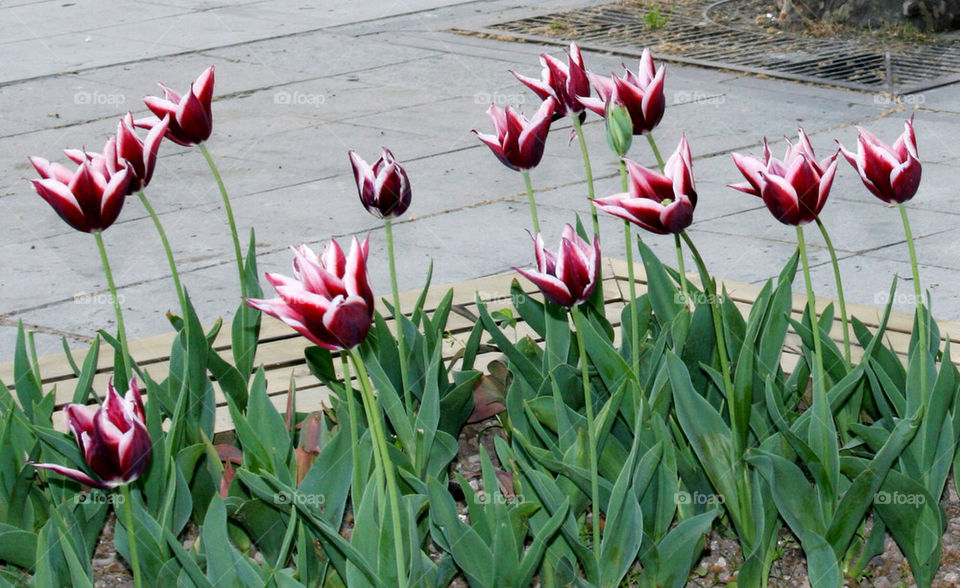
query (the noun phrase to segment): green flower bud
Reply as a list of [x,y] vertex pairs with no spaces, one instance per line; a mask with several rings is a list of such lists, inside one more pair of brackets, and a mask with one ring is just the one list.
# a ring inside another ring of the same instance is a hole
[[633,123],[629,112],[623,103],[618,100],[610,100],[606,103],[605,112],[606,136],[608,144],[617,156],[622,157],[628,152],[632,143],[633,131]]

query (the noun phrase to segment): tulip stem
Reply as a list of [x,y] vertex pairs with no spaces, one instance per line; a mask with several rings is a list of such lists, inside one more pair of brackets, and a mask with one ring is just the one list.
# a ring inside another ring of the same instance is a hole
[[529,170],[524,169],[522,172],[524,179],[528,198],[533,226],[535,234],[539,233],[540,229],[536,205],[533,188],[529,173]]
[[139,190],[138,195],[144,207],[150,216],[154,224],[163,245],[182,312],[182,316],[186,319],[187,309],[185,298],[176,264],[168,238],[158,216],[146,196],[143,190]]
[[206,161],[211,171],[218,186],[221,195],[231,232],[239,274],[242,297],[247,298],[247,292],[244,267],[244,262],[232,208],[224,183],[218,169],[204,143],[199,143],[198,146]]
[[807,292],[808,308],[811,320],[811,326],[814,343],[814,367],[815,371],[814,392],[814,406],[818,405],[822,402],[826,402],[822,349],[819,322],[816,311],[816,301],[811,279],[809,264],[802,225],[797,225],[796,229],[803,268],[805,288]]
[[397,573],[399,586],[403,587],[407,586],[406,566],[403,546],[405,542],[402,535],[400,519],[400,496],[392,460],[388,451],[385,430],[377,403],[374,397],[371,383],[359,352],[354,348],[349,351],[357,372],[362,396],[366,410],[375,452],[379,452],[381,469],[386,480],[388,499],[390,503]]
[[657,162],[657,164],[661,174],[664,172],[664,160],[663,160],[652,133],[648,131],[645,135]]
[[686,277],[681,239],[679,234],[674,233],[675,245],[678,261],[678,269],[680,277],[681,289],[684,308],[690,308],[693,306],[691,297],[689,296],[687,277]]
[[837,255],[834,247],[824,224],[818,215],[815,219],[824,239],[831,257],[838,297],[843,331],[844,351],[844,356],[848,371],[852,365],[851,354],[851,341],[849,327],[848,317]]
[[591,479],[592,523],[592,529],[593,549],[595,556],[599,559],[601,544],[601,515],[600,511],[597,446],[591,386],[590,387],[588,358],[583,333],[583,321],[586,320],[578,308],[574,307],[571,310],[576,329],[576,334],[579,353],[585,405],[585,414],[587,423],[588,449]]
[[906,208],[903,203],[897,203],[900,211],[911,261],[911,266],[918,319],[918,336],[922,361],[920,374],[922,403],[925,407],[928,399],[927,364],[929,342],[927,336],[926,323],[927,319],[923,299],[922,290],[920,282],[918,264],[915,246]]
[[726,399],[729,409],[731,427],[735,433],[733,440],[735,455],[740,456],[744,453],[748,422],[740,422],[740,418],[735,408],[737,406],[727,351],[719,297],[716,292],[716,286],[713,280],[709,275],[705,264],[698,250],[686,231],[681,231],[680,235],[690,250],[699,269],[705,294],[711,307],[711,312],[717,345],[717,352],[719,357]]
[[571,116],[578,140],[583,159],[587,183],[588,195],[591,205],[591,214],[593,230],[594,235],[599,236],[599,225],[597,208],[594,202],[595,190],[591,164],[579,113],[573,113],[571,110]]
[[101,230],[94,230],[93,233],[97,243],[104,271],[111,297],[117,321],[118,339],[120,344],[122,357],[124,364],[124,375],[127,381],[122,383],[119,387],[123,388],[127,387],[132,375],[132,363],[130,357],[122,312],[117,292],[116,286],[114,281],[102,235]]
[[397,327],[397,344],[400,357],[400,381],[403,388],[403,402],[408,411],[413,410],[413,406],[410,402],[410,381],[407,372],[407,341],[403,327],[403,315],[400,311],[400,292],[397,288],[397,265],[393,253],[393,224],[389,218],[385,218],[382,225],[387,232],[387,256],[390,260],[390,288],[393,295],[393,319]]
[[[624,219],[624,229],[626,256],[629,285],[631,332],[631,355],[634,377],[639,380],[639,317],[637,313],[636,300],[637,301],[635,272],[633,260],[633,249],[631,223]],[[624,192],[627,190],[627,171],[622,157],[619,161],[621,180]]]
[[141,588],[143,584],[139,562],[137,543],[137,534],[134,529],[134,521],[132,509],[131,498],[128,485],[123,483],[120,489],[124,515],[128,547],[131,561],[129,562],[132,568],[134,580],[134,584],[136,588]]
[[359,499],[363,493],[363,478],[361,471],[357,410],[351,380],[351,373],[347,353],[341,352],[340,357],[342,362],[343,374],[344,394],[346,398],[351,434],[353,469],[353,487],[352,492],[354,509],[358,509]]

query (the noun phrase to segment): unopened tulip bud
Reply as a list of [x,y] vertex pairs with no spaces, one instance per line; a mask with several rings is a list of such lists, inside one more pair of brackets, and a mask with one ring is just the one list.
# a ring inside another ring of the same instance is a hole
[[618,157],[623,157],[629,150],[632,144],[633,130],[633,124],[629,111],[622,102],[610,100],[607,103],[605,110],[606,137],[609,146]]

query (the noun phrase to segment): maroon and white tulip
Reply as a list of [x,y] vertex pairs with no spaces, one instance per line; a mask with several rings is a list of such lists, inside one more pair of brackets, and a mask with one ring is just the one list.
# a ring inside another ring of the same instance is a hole
[[144,411],[140,391],[134,378],[126,395],[122,398],[110,382],[107,397],[101,407],[72,404],[68,405],[65,410],[67,424],[73,434],[85,461],[97,479],[80,470],[50,463],[31,463],[34,467],[49,470],[73,479],[85,485],[102,489],[110,489],[136,480],[146,469],[151,455],[152,441],[145,425]]
[[837,153],[818,162],[811,145],[803,130],[799,129],[799,138],[797,144],[789,143],[783,161],[772,156],[764,138],[764,159],[732,153],[733,160],[747,181],[743,183],[729,185],[731,188],[760,197],[777,220],[785,224],[797,226],[813,221],[819,214],[826,202],[837,167]]
[[411,204],[412,194],[409,179],[404,169],[396,161],[390,150],[383,148],[381,157],[371,166],[352,150],[349,154],[361,202],[370,213],[380,218],[395,218],[401,216]]
[[918,190],[922,170],[918,155],[912,117],[904,123],[904,131],[891,148],[868,131],[859,127],[858,148],[856,153],[850,152],[841,145],[840,150],[843,155],[858,172],[864,184],[875,196],[888,203],[902,203],[911,199]]
[[542,236],[538,233],[534,238],[537,267],[535,270],[514,269],[539,287],[547,299],[556,304],[567,307],[587,301],[599,281],[599,267],[600,254],[599,241],[595,235],[592,245],[581,238],[568,223],[563,230],[560,246],[556,254],[545,250]]
[[333,239],[326,247],[321,257],[305,245],[294,248],[294,278],[268,272],[265,277],[274,287],[279,297],[272,299],[247,299],[247,304],[279,319],[316,344],[329,350],[340,350],[353,348],[364,340],[372,324],[374,312],[374,298],[367,279],[366,262],[369,249],[369,238],[361,243],[354,237],[349,254],[345,255],[338,243]]
[[557,103],[551,96],[543,102],[534,116],[529,120],[510,106],[504,110],[492,104],[487,112],[493,122],[496,134],[492,135],[479,133],[476,129],[472,131],[481,141],[485,143],[503,164],[514,170],[526,170],[537,166],[542,158],[546,139]]
[[96,166],[104,166],[109,176],[127,168],[132,173],[127,190],[128,195],[144,189],[149,183],[153,174],[160,145],[168,127],[170,117],[166,116],[150,130],[145,140],[141,140],[135,132],[132,114],[128,112],[118,124],[117,134],[108,139],[101,153],[93,153],[75,149],[63,150],[67,157],[79,164],[88,159]]
[[597,208],[627,220],[647,230],[658,234],[679,233],[691,224],[697,200],[697,194],[693,177],[691,155],[688,143],[683,135],[676,150],[667,161],[663,175],[648,169],[629,159],[624,159],[629,173],[628,192],[594,200]]
[[542,100],[546,100],[551,97],[557,101],[557,105],[553,115],[554,120],[561,118],[569,112],[578,114],[585,109],[580,97],[588,97],[591,93],[589,80],[585,69],[581,52],[576,42],[570,44],[566,63],[546,53],[540,55],[540,61],[543,67],[540,79],[528,77],[511,71],[516,78],[528,87]]
[[183,96],[162,84],[158,84],[164,93],[163,98],[153,96],[144,98],[144,102],[156,117],[135,121],[137,127],[152,128],[159,124],[164,117],[169,116],[169,125],[165,135],[171,141],[184,146],[202,143],[208,139],[212,132],[212,111],[211,106],[214,84],[214,66],[211,66],[200,75]]
[[112,172],[103,158],[84,155],[74,172],[60,164],[38,157],[29,157],[30,161],[42,178],[31,181],[37,193],[49,203],[63,220],[76,230],[86,232],[101,231],[109,227],[118,217],[123,205],[132,176],[130,169],[125,165]]
[[607,103],[621,101],[630,114],[633,125],[633,135],[640,135],[653,130],[659,123],[664,115],[666,103],[664,92],[665,67],[661,64],[655,71],[652,56],[649,50],[644,49],[637,74],[632,73],[624,64],[625,72],[622,76],[613,75],[608,78],[588,72],[588,76],[597,94],[596,98],[588,97],[589,92],[579,97],[582,105],[603,117]]

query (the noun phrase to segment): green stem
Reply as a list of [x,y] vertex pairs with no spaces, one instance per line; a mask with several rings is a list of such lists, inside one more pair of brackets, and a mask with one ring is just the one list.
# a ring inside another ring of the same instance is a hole
[[398,348],[400,360],[401,381],[403,389],[403,396],[405,405],[408,411],[412,411],[407,361],[407,350],[401,312],[396,269],[395,263],[394,244],[391,218],[385,218],[385,226],[389,263],[393,304],[393,312],[397,333]]
[[840,308],[843,332],[844,350],[844,356],[848,371],[852,365],[851,354],[851,342],[848,318],[838,260],[834,247],[825,226],[819,217],[816,217],[816,221],[830,253],[835,279]]
[[133,516],[130,492],[127,484],[123,484],[120,488],[123,504],[123,508],[127,539],[131,561],[129,562],[133,570],[134,584],[136,588],[141,588],[143,584],[139,562],[137,543],[137,534],[134,529],[134,520]]
[[351,374],[347,353],[341,352],[340,356],[342,363],[343,371],[344,393],[346,397],[347,407],[351,433],[353,467],[353,497],[354,509],[358,507],[362,493],[364,478],[361,471],[357,409],[351,382]]
[[243,258],[232,208],[224,183],[218,170],[211,156],[204,143],[200,143],[198,146],[206,161],[211,171],[218,186],[227,216],[233,242],[240,280],[241,290],[242,296],[246,299],[247,295]]
[[660,172],[663,173],[664,169],[664,160],[663,160],[659,150],[651,132],[647,132],[645,135],[656,159]]
[[524,169],[522,172],[524,179],[528,198],[533,226],[535,234],[540,232],[540,227],[538,218],[536,205],[533,188],[529,173],[529,170]]
[[163,245],[180,305],[182,314],[185,319],[187,312],[187,307],[181,283],[179,274],[168,238],[158,216],[143,191],[141,190],[138,195],[144,207],[150,216],[154,224]]
[[692,305],[692,301],[688,289],[688,284],[685,270],[681,238],[679,234],[674,234],[675,240],[675,245],[678,261],[678,270],[679,270],[684,307],[689,309]]
[[717,350],[720,361],[726,399],[731,417],[731,427],[736,433],[734,437],[734,447],[735,455],[741,456],[745,449],[745,441],[748,423],[741,423],[736,409],[735,394],[727,352],[719,298],[716,292],[715,285],[710,277],[705,264],[698,250],[686,231],[682,231],[680,235],[690,250],[699,269],[703,284],[704,291],[711,306],[711,312],[717,343]]
[[810,271],[802,225],[798,225],[796,229],[803,270],[805,287],[807,292],[807,298],[812,330],[814,341],[815,368],[814,394],[814,403],[816,404],[821,391],[825,391],[825,385],[822,356],[822,345],[818,317],[817,318],[815,296],[810,275]]
[[898,203],[900,211],[911,261],[911,266],[918,318],[918,335],[922,360],[920,373],[922,406],[926,406],[928,399],[927,364],[929,342],[927,338],[926,321],[927,321],[919,275],[917,256],[914,242],[906,208],[903,203]]
[[367,408],[367,416],[373,439],[375,450],[380,452],[380,464],[386,481],[391,509],[395,555],[399,586],[403,587],[407,586],[406,566],[403,547],[404,543],[400,520],[400,496],[394,469],[387,447],[385,430],[377,404],[374,397],[371,383],[362,359],[356,349],[351,349],[349,352],[356,368],[364,403]]
[[121,348],[121,352],[124,364],[124,372],[127,382],[123,384],[123,390],[128,385],[132,375],[132,362],[130,357],[127,339],[122,312],[115,284],[109,262],[101,231],[95,230],[93,233],[96,240],[108,286],[110,292],[117,321],[118,338]]
[[584,164],[587,183],[588,197],[591,203],[591,215],[594,235],[599,235],[599,228],[598,213],[595,205],[593,201],[595,196],[595,190],[591,164],[579,114],[571,112],[571,116],[578,140]]
[[592,515],[593,515],[592,528],[593,550],[599,562],[601,539],[600,531],[601,523],[601,517],[599,495],[599,481],[596,430],[593,407],[591,387],[590,388],[588,359],[583,334],[583,323],[585,319],[579,310],[575,307],[571,309],[576,329],[576,334],[579,352],[584,395],[587,426],[589,462],[590,460]]
[[[631,346],[632,366],[635,378],[639,379],[639,318],[635,304],[637,299],[635,274],[633,258],[631,222],[624,220],[624,229],[626,256],[628,273],[631,310]],[[628,188],[627,183],[628,181],[626,167],[621,157],[619,164],[622,186],[625,192]]]

